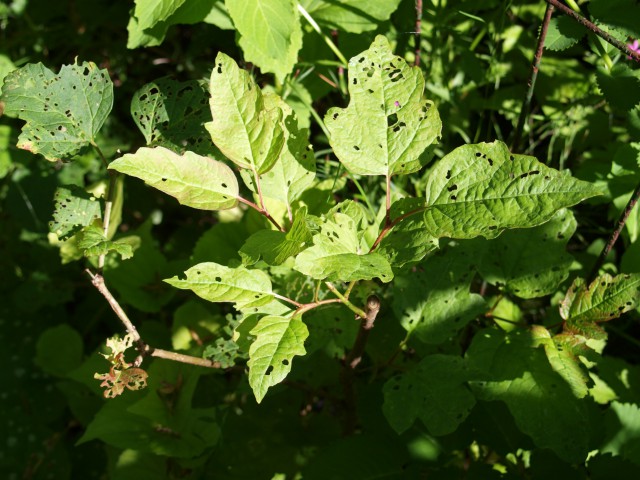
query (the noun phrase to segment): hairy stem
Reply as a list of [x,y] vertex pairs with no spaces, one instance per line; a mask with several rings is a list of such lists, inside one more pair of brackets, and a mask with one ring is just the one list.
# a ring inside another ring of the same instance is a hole
[[640,197],[640,182],[636,187],[620,216],[616,224],[616,226],[604,247],[599,257],[593,267],[587,279],[587,284],[589,284],[597,277],[599,270],[602,266],[625,225],[630,214]]
[[423,4],[422,0],[416,0],[415,4],[416,16],[416,20],[414,29],[415,43],[415,53],[414,66],[420,66],[421,42],[421,26],[423,10]]
[[355,370],[363,356],[368,338],[380,309],[380,300],[375,295],[371,295],[367,300],[366,312],[364,317],[361,317],[359,330],[353,346],[349,352],[345,357],[341,374],[341,382],[343,386],[346,415],[344,429],[345,435],[349,435],[355,432],[357,425],[357,419],[356,400],[354,384]]
[[533,61],[527,90],[523,102],[513,140],[511,150],[517,150],[524,127],[525,122],[530,110],[533,93],[543,53],[545,40],[547,34],[548,28],[554,9],[554,5],[547,4],[543,22],[539,33],[537,46]]
[[133,339],[137,343],[140,356],[135,363],[135,367],[139,366],[144,356],[149,356],[167,359],[183,363],[212,368],[220,368],[220,364],[203,358],[191,356],[154,348],[144,343],[135,327],[118,302],[107,287],[101,274],[92,272],[88,269],[85,270],[90,277],[92,283],[107,301],[120,320],[123,324],[127,332]]

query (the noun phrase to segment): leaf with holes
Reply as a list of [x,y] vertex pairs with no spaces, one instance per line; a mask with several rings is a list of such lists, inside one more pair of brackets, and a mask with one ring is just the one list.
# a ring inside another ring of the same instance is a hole
[[419,418],[431,434],[438,436],[452,433],[465,419],[475,404],[475,398],[464,383],[468,380],[467,368],[462,358],[449,355],[431,355],[423,358],[420,363],[401,375],[392,378],[386,382],[383,388],[384,397],[383,410],[385,416],[395,431],[400,434],[408,429]]
[[[426,207],[423,198],[403,198],[396,201],[391,205],[390,220],[395,224],[389,233],[384,237],[379,246],[377,252],[385,256],[393,268],[399,268],[419,262],[429,253],[438,248],[438,241],[424,230],[423,212]],[[384,221],[380,229],[386,228]]]
[[308,331],[306,326],[299,317],[286,318],[278,316],[266,316],[260,320],[250,333],[256,337],[249,350],[249,382],[258,403],[261,402],[269,388],[281,382],[291,370],[291,363],[294,356],[299,355],[305,355],[304,341],[308,336]]
[[145,137],[148,146],[162,146],[181,154],[188,150],[201,154],[211,154],[215,156],[219,153],[208,139],[204,124],[212,119],[208,103],[209,96],[206,90],[206,84],[198,81],[179,82],[168,78],[163,78],[147,84],[135,93],[131,105],[131,114],[138,127]]
[[546,166],[533,157],[521,155],[511,155],[503,142],[492,142],[460,146],[440,160],[431,171],[427,179],[425,199],[427,206],[424,216],[426,229],[433,237],[470,238],[482,235],[487,238],[494,238],[507,228],[527,228],[542,224],[550,219],[558,210],[602,193],[595,185],[574,178],[569,175]]
[[[259,177],[263,196],[280,201],[286,205],[289,213],[291,213],[291,204],[297,199],[308,189],[315,179],[316,167],[312,146],[308,142],[309,133],[307,129],[299,129],[297,120],[294,111],[280,97],[274,94],[265,94],[263,98],[267,109],[280,108],[284,115],[284,135],[285,143],[279,159],[271,169]],[[255,180],[251,172],[247,170],[242,170],[241,174],[246,185],[255,193],[257,190],[255,186]]]
[[93,62],[84,62],[80,65],[64,65],[57,74],[40,64],[29,64],[8,74],[5,79],[0,101],[5,103],[5,115],[18,118],[26,122],[18,139],[18,147],[44,156],[47,160],[54,161],[67,158],[75,154],[83,147],[95,142],[95,137],[112,109],[113,99],[113,85],[106,70],[101,70]]
[[363,175],[392,175],[413,173],[422,168],[431,157],[425,150],[440,136],[442,125],[436,108],[432,102],[424,98],[424,77],[419,67],[411,67],[401,58],[392,54],[388,40],[379,35],[368,50],[349,60],[349,85],[350,101],[347,108],[330,108],[325,117],[325,123],[330,135],[330,142],[337,157],[351,173]]
[[51,232],[56,234],[60,240],[66,240],[84,227],[89,225],[102,218],[101,209],[101,202],[85,190],[75,185],[65,185],[57,188],[54,197],[54,206],[53,219],[49,224],[49,228]]
[[291,72],[297,60],[298,52],[302,46],[302,30],[297,8],[297,2],[293,0],[225,0],[225,5],[239,34],[238,43],[242,49],[246,60],[255,64],[264,72],[274,73],[279,81],[283,82],[287,74]]
[[487,308],[482,296],[470,292],[471,283],[475,274],[473,267],[473,258],[460,248],[448,248],[433,255],[423,262],[415,272],[410,271],[396,276],[394,283],[393,309],[403,328],[424,342],[430,344],[440,344],[448,339]]
[[400,0],[302,0],[301,3],[318,23],[330,29],[335,29],[353,33],[360,33],[376,29],[382,22],[388,20],[392,14],[398,7]]
[[560,315],[565,321],[565,332],[599,337],[603,334],[597,323],[608,321],[619,317],[624,313],[636,308],[640,300],[640,273],[624,274],[613,277],[607,274],[600,275],[588,286],[583,278],[576,278],[562,301],[560,305]]
[[374,278],[380,278],[384,283],[393,280],[393,273],[387,260],[381,255],[377,253],[368,253],[369,249],[358,237],[359,233],[357,224],[352,217],[346,214],[331,211],[324,223],[320,225],[321,231],[313,236],[313,246],[303,251],[296,258],[294,268],[304,274],[318,280],[343,281],[368,280]]
[[279,107],[267,109],[262,93],[247,71],[240,69],[233,59],[220,52],[216,57],[215,64],[210,79],[210,107],[213,120],[205,125],[213,141],[223,154],[240,167],[248,169],[257,174],[262,174],[268,171],[277,161],[285,143],[284,128],[282,124],[283,112]]
[[574,259],[566,250],[566,245],[576,229],[577,222],[569,210],[561,209],[545,224],[529,229],[520,229],[508,230],[494,240],[475,239],[472,243],[476,258],[481,259],[478,263],[478,271],[486,281],[501,288],[506,292],[525,299],[541,297],[553,293],[568,276]]
[[260,270],[250,270],[244,267],[231,268],[211,262],[205,262],[191,267],[181,275],[170,278],[164,281],[177,288],[191,290],[203,299],[213,302],[233,302],[238,309],[261,306],[265,305],[273,300],[272,286],[268,275]]
[[206,210],[220,210],[232,208],[236,205],[239,189],[236,177],[232,170],[224,163],[187,151],[181,156],[163,147],[157,147],[151,148],[143,147],[133,154],[127,154],[109,164],[109,168],[141,179],[153,187],[176,198],[181,204],[195,208]]

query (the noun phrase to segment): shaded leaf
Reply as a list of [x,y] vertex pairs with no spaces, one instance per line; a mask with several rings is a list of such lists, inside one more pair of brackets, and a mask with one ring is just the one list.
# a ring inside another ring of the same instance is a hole
[[605,98],[610,105],[615,108],[626,112],[634,108],[640,101],[640,73],[636,70],[623,63],[618,63],[610,69],[599,69],[596,74],[597,82]]
[[376,29],[384,21],[389,19],[391,15],[398,7],[400,0],[304,0],[300,2],[317,22],[331,29],[337,29],[349,32],[358,33]]
[[181,204],[195,208],[206,210],[219,210],[231,208],[236,205],[239,187],[234,173],[225,163],[187,151],[181,156],[163,147],[157,147],[151,148],[143,147],[133,154],[127,154],[109,164],[109,168],[141,179],[151,186],[176,198]]
[[464,383],[468,380],[467,368],[462,358],[448,355],[431,355],[426,357],[417,365],[408,371],[387,381],[383,388],[384,396],[383,413],[396,432],[400,434],[410,428],[418,417],[433,435],[445,435],[453,432],[465,419],[475,404],[475,399]]
[[285,143],[284,130],[282,123],[283,113],[280,108],[266,109],[262,93],[247,71],[240,69],[233,59],[222,53],[218,53],[210,80],[209,90],[211,95],[210,107],[213,120],[205,125],[213,141],[223,154],[240,167],[249,169],[257,174],[266,173],[277,161]]
[[231,268],[211,262],[205,262],[191,267],[181,275],[165,280],[169,284],[180,289],[189,289],[205,300],[213,302],[233,302],[237,309],[264,306],[273,299],[272,285],[268,275],[260,270],[250,270],[244,267]]
[[531,227],[542,224],[554,215],[557,210],[570,206],[601,193],[595,186],[548,167],[538,161],[533,157],[521,155],[511,155],[503,142],[495,142],[461,146],[442,158],[434,167],[427,177],[425,223],[427,231],[435,237],[472,238],[481,235],[487,238],[496,238],[504,229]]
[[544,45],[545,48],[554,51],[562,51],[578,43],[585,35],[587,31],[583,25],[566,16],[553,17],[549,23]]
[[215,154],[215,148],[209,140],[204,124],[212,119],[208,103],[209,96],[206,90],[206,83],[195,81],[180,82],[167,78],[163,78],[145,85],[134,93],[131,105],[131,114],[138,127],[143,134],[148,146],[162,146],[181,154],[188,150],[200,154]]
[[67,239],[82,229],[82,228],[91,224],[96,220],[100,220],[102,216],[101,211],[101,202],[92,195],[82,188],[74,185],[65,185],[57,188],[54,197],[54,205],[53,220],[49,222],[49,228],[51,232],[56,234],[59,239],[63,240]]
[[516,229],[506,231],[497,238],[492,240],[478,239],[473,241],[473,249],[481,260],[478,264],[478,271],[486,281],[501,288],[506,292],[525,299],[539,297],[553,293],[568,276],[574,258],[566,252],[566,245],[576,229],[577,223],[569,210],[561,209],[547,223],[530,229]]
[[4,115],[16,117],[26,122],[18,139],[18,148],[41,154],[48,160],[55,161],[72,156],[82,148],[95,141],[95,137],[112,109],[113,101],[113,86],[106,69],[99,69],[93,62],[83,62],[82,64],[64,65],[56,75],[42,64],[29,64],[8,74],[5,79],[0,101],[5,103]]
[[291,370],[291,363],[294,355],[305,355],[304,342],[308,335],[308,329],[299,317],[286,318],[277,316],[268,316],[259,320],[258,324],[250,331],[256,338],[250,347],[248,364],[249,368],[249,382],[258,403],[261,402],[269,388],[281,382]]
[[133,239],[134,244],[125,238],[114,241],[107,240],[103,233],[103,229],[93,224],[82,229],[77,235],[77,247],[83,251],[84,256],[89,257],[104,255],[109,252],[113,251],[119,254],[123,260],[130,259],[133,255],[133,247],[137,242]]
[[442,125],[436,108],[432,102],[424,98],[424,79],[419,67],[411,67],[400,57],[394,56],[385,37],[377,36],[370,49],[351,59],[349,63],[349,84],[350,101],[347,108],[330,108],[325,117],[325,124],[331,136],[330,143],[337,157],[351,173],[366,175],[384,175],[405,174],[416,172],[426,164],[430,157],[424,154],[426,148],[435,142],[440,135]]
[[298,52],[302,45],[302,30],[299,19],[296,0],[225,0],[225,5],[240,36],[238,43],[242,49],[246,60],[255,64],[264,72],[274,73],[279,81],[283,82],[286,76],[292,71],[297,59]]
[[485,302],[481,296],[470,292],[470,287],[474,274],[472,260],[457,248],[442,251],[430,257],[414,272],[404,272],[396,277],[394,284],[393,310],[404,328],[424,342],[430,344],[440,344],[448,339],[486,308]]

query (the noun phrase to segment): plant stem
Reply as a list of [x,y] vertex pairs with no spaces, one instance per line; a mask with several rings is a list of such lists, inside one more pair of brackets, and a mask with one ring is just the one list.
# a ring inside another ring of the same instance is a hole
[[345,358],[341,374],[341,381],[343,386],[346,414],[344,429],[345,435],[349,435],[355,432],[357,424],[357,416],[354,383],[355,370],[363,356],[368,338],[380,309],[380,301],[375,295],[371,295],[367,300],[366,313],[361,319],[357,336],[353,346]]
[[517,150],[524,127],[525,121],[529,113],[535,85],[544,48],[544,44],[548,29],[549,24],[555,7],[551,4],[547,4],[543,22],[539,33],[536,51],[532,65],[530,77],[528,82],[528,86],[521,109],[511,148],[511,150]]
[[640,184],[639,182],[635,189],[620,216],[617,222],[616,226],[591,271],[587,279],[587,284],[590,284],[597,276],[600,268],[601,268],[613,246],[617,240],[619,235],[624,227],[630,214],[640,197]]
[[292,316],[293,317],[302,315],[302,314],[320,306],[333,303],[342,303],[342,300],[338,298],[331,298],[333,299],[328,299],[320,301],[314,301],[314,302],[302,305],[296,310]]
[[[106,239],[108,239],[112,210],[117,190],[118,173],[108,169],[109,181],[105,198],[105,204],[103,220],[103,234]],[[98,268],[101,272],[104,267],[106,253],[102,253],[98,259]]]
[[254,209],[264,216],[281,232],[285,232],[284,228],[280,226],[278,222],[270,215],[268,211],[261,209],[258,205],[252,202],[239,196],[235,198],[237,198],[239,202],[243,203],[248,206]]
[[640,53],[633,50],[626,44],[616,39],[596,26],[595,24],[577,13],[562,3],[557,0],[545,0],[547,3],[552,5],[565,14],[571,17],[590,30],[604,40],[617,48],[625,54],[629,56],[636,61],[640,63]]
[[212,368],[220,368],[220,364],[207,359],[191,356],[154,348],[144,343],[135,327],[116,299],[113,296],[107,287],[101,274],[92,272],[88,269],[85,270],[90,277],[92,283],[107,301],[118,317],[123,324],[127,332],[137,344],[140,355],[140,360],[136,360],[135,367],[139,366],[144,356],[149,356],[167,359],[183,363]]
[[360,318],[366,318],[367,313],[353,304],[342,294],[337,290],[333,284],[329,282],[325,282],[325,285],[337,296],[339,300]]
[[374,242],[369,252],[370,253],[376,250],[379,245],[384,238],[390,230],[403,220],[414,214],[422,212],[426,209],[426,207],[422,207],[411,211],[398,217],[394,220],[384,227]]
[[416,16],[416,20],[414,29],[415,41],[415,53],[414,66],[420,66],[421,40],[421,26],[423,10],[423,4],[422,0],[416,0],[415,3]]
[[294,300],[282,295],[276,293],[272,293],[272,295],[276,298],[284,301],[296,306],[298,308],[302,307],[304,305]]
[[391,175],[387,173],[386,178],[386,184],[385,207],[386,211],[385,216],[385,226],[388,226],[391,222],[390,216],[391,196]]
[[299,11],[302,15],[317,33],[322,37],[325,42],[341,62],[342,62],[343,66],[347,66],[348,62],[344,56],[338,48],[333,42],[327,35],[323,33],[320,27],[317,23],[299,2],[297,6]]

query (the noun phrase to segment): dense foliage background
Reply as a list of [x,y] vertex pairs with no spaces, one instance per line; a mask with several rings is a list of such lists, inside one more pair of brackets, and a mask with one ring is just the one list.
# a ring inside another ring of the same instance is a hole
[[[105,281],[149,345],[229,362],[227,368],[213,370],[165,360],[146,359],[149,387],[106,400],[94,373],[107,371],[105,339],[125,330],[84,270],[97,264],[51,233],[57,187],[71,184],[100,196],[109,181],[97,150],[85,147],[67,163],[50,162],[16,146],[24,122],[4,115],[0,120],[0,354],[5,370],[0,398],[0,470],[5,478],[239,478],[346,478],[556,478],[633,478],[640,473],[640,330],[636,290],[610,323],[581,331],[589,348],[568,360],[545,340],[546,332],[564,332],[559,305],[575,278],[587,279],[640,178],[640,79],[637,63],[557,10],[551,22],[531,105],[522,133],[517,130],[546,1],[385,0],[351,1],[306,0],[300,2],[347,59],[368,49],[377,35],[385,35],[397,55],[424,71],[427,97],[436,104],[444,128],[432,153],[437,161],[462,144],[504,141],[513,153],[531,155],[547,165],[595,185],[603,193],[533,229],[508,231],[494,240],[439,241],[444,255],[431,255],[426,264],[410,265],[390,285],[374,280],[358,282],[350,299],[363,308],[369,294],[377,294],[382,306],[361,361],[351,378],[344,373],[344,358],[352,348],[358,327],[351,310],[333,303],[304,316],[310,332],[305,356],[296,357],[290,376],[257,404],[245,374],[249,339],[241,317],[229,304],[212,304],[164,282],[203,260],[235,266],[246,238],[265,224],[253,210],[214,212],[190,209],[138,180],[126,177],[118,236],[140,238],[131,260],[110,254],[104,271]],[[353,199],[368,209],[371,224],[385,204],[385,183],[378,177],[353,175],[339,166],[321,120],[329,108],[348,106],[347,71],[320,34],[293,8],[301,26],[300,50],[289,54],[292,74],[285,62],[252,49],[255,31],[267,43],[270,30],[251,24],[255,1],[187,0],[179,1],[15,0],[0,2],[0,83],[14,69],[38,62],[57,73],[62,65],[91,61],[107,71],[114,87],[114,106],[95,140],[109,162],[155,141],[139,132],[142,118],[131,114],[153,80],[207,83],[219,51],[249,71],[263,91],[275,91],[291,106],[314,148],[318,182],[304,202],[319,215],[339,200]],[[634,0],[592,0],[566,3],[626,45],[640,36],[640,5]],[[635,207],[600,272],[614,275],[640,273],[640,215]],[[553,287],[542,295],[520,293],[514,278],[535,263],[546,269]],[[269,269],[286,295],[313,295],[314,283],[292,269]],[[465,321],[438,334],[413,333],[407,323],[434,314]],[[423,197],[427,170],[394,180],[394,191]],[[490,366],[493,388],[461,372],[473,365]],[[175,134],[197,153],[210,138],[204,129],[201,136]],[[451,300],[459,311],[437,310]],[[394,399],[392,390],[400,390],[405,399]]]

